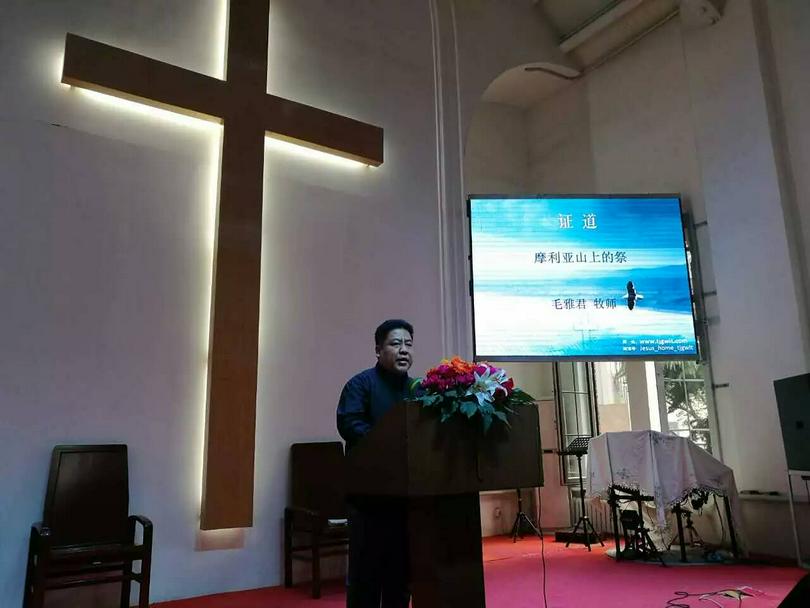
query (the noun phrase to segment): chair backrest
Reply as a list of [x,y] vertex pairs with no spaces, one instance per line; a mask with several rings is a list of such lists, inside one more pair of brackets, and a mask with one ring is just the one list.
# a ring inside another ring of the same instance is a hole
[[126,445],[104,445],[56,446],[53,450],[44,510],[43,523],[51,529],[52,543],[56,546],[117,543],[127,541],[129,507],[127,449]]
[[291,505],[315,510],[329,518],[341,518],[346,516],[345,496],[345,463],[342,442],[319,442],[317,443],[296,443],[291,446],[290,460],[291,472]]

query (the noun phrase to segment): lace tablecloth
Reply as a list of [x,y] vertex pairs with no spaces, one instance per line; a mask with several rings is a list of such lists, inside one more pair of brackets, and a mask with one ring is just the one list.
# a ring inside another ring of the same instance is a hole
[[687,438],[669,435],[654,431],[607,432],[590,440],[588,452],[589,475],[587,489],[590,496],[608,499],[610,486],[639,491],[643,494],[654,496],[658,528],[667,528],[666,511],[679,503],[696,490],[703,490],[728,499],[734,527],[738,540],[742,540],[742,522],[740,502],[732,470]]

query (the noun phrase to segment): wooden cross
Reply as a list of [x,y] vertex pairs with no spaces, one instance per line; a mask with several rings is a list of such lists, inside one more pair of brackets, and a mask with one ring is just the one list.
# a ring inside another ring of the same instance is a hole
[[265,134],[375,166],[383,162],[383,129],[266,93],[269,0],[240,0],[229,3],[227,70],[224,81],[67,33],[62,82],[223,124],[223,136],[212,301],[201,529],[251,527],[253,514],[254,458],[260,281],[264,140]]

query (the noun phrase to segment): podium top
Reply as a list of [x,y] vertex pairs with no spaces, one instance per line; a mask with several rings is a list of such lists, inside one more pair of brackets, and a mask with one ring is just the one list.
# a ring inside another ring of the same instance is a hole
[[411,402],[403,402],[390,409],[367,435],[347,453],[348,481],[348,494],[391,496],[432,496],[461,494],[492,490],[542,486],[543,482],[538,410],[536,406],[523,406],[508,416],[510,428],[501,425],[491,428],[487,435],[482,435],[478,422],[456,417],[441,424],[438,413]]

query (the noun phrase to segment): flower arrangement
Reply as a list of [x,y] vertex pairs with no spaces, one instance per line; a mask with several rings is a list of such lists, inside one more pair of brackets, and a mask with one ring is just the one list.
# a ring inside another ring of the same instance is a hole
[[534,398],[514,386],[514,382],[503,369],[484,363],[475,363],[466,361],[458,357],[449,360],[445,359],[437,366],[427,371],[425,377],[414,381],[412,391],[416,396],[412,399],[425,407],[439,409],[442,423],[455,415],[462,415],[471,420],[476,416],[480,416],[483,432],[487,433],[495,420],[502,422],[508,426],[507,413],[511,413],[515,407],[532,403]]

